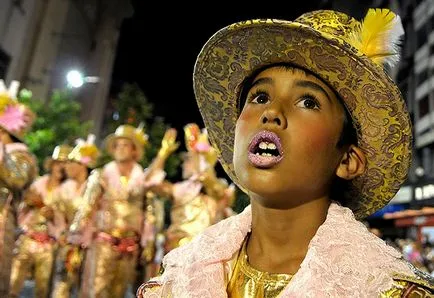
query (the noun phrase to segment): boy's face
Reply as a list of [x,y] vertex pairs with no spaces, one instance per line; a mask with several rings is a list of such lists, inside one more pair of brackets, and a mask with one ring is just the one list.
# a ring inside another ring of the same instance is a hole
[[119,138],[114,142],[113,155],[115,160],[119,162],[123,162],[130,161],[134,160],[134,159],[136,155],[136,149],[134,144],[130,139],[124,138]]
[[87,171],[86,167],[80,163],[75,161],[68,161],[65,166],[66,173],[68,178],[73,179],[77,179],[77,178],[81,173],[83,171]]
[[241,185],[246,188],[253,199],[258,199],[260,204],[273,208],[290,208],[321,197],[328,195],[330,187],[345,150],[336,147],[342,130],[345,114],[342,106],[331,89],[319,79],[302,71],[277,66],[266,69],[256,76],[247,94],[247,99],[236,125],[234,151],[234,163],[235,171]]
[[55,177],[55,179],[60,180],[62,180],[64,175],[65,162],[61,161],[53,161],[51,168],[51,175]]

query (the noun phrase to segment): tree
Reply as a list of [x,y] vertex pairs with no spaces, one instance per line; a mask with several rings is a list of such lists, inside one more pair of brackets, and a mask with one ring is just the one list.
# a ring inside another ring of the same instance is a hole
[[79,102],[75,101],[71,92],[67,90],[58,90],[54,91],[49,101],[45,102],[32,98],[31,92],[27,90],[23,90],[19,96],[19,101],[29,106],[30,108],[37,116],[30,132],[25,135],[25,142],[38,159],[40,169],[43,169],[43,163],[45,158],[51,155],[55,146],[62,144],[74,145],[74,141],[78,138],[86,138],[92,126],[92,121],[81,121],[80,116],[81,106]]
[[[122,88],[116,99],[113,103],[113,117],[108,120],[107,127],[109,132],[114,132],[118,126],[125,124],[129,124],[136,127],[143,123],[145,132],[149,135],[149,141],[145,151],[145,155],[141,163],[143,167],[147,167],[156,155],[159,149],[165,132],[170,126],[164,122],[163,117],[155,117],[153,114],[153,105],[148,101],[143,92],[137,84],[130,84],[126,83]],[[173,153],[168,159],[166,163],[165,170],[169,178],[176,177],[180,163],[180,158],[178,153]],[[101,161],[101,165],[107,162],[111,159],[105,151]]]

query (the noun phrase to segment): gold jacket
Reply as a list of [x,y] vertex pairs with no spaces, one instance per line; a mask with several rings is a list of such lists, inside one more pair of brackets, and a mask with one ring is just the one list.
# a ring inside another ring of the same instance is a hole
[[2,297],[8,293],[12,255],[15,240],[16,220],[16,211],[21,199],[21,193],[33,180],[37,173],[37,168],[34,156],[30,153],[25,145],[20,143],[7,144],[2,150],[1,148],[0,157],[0,231],[0,296]]
[[97,231],[107,233],[114,237],[119,238],[137,236],[141,234],[143,226],[146,200],[145,196],[146,182],[148,178],[144,172],[142,167],[137,163],[134,167],[130,175],[129,179],[120,175],[116,162],[110,162],[101,169],[94,170],[89,177],[88,182],[83,198],[83,202],[75,217],[71,226],[71,231],[75,232],[83,229],[91,219],[95,226]]

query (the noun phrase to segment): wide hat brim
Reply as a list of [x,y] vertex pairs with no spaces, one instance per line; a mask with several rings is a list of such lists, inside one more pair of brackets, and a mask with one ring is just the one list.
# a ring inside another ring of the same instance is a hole
[[407,177],[411,161],[411,152],[412,138],[410,118],[400,91],[384,70],[347,43],[325,32],[321,32],[301,23],[277,20],[252,20],[231,25],[220,30],[204,46],[197,59],[194,71],[194,89],[197,102],[205,124],[208,130],[210,141],[217,150],[221,164],[233,181],[239,186],[232,161],[233,155],[235,124],[240,113],[238,99],[244,80],[263,67],[280,63],[287,63],[307,70],[315,74],[339,94],[352,117],[358,136],[358,145],[367,157],[366,171],[362,175],[352,181],[350,189],[345,195],[344,205],[352,209],[357,218],[365,218],[383,207],[391,200]]
[[54,161],[66,162],[69,159],[54,159],[51,157],[47,157],[44,161],[43,166],[45,171],[49,171],[51,168]]
[[106,151],[112,156],[113,156],[114,142],[118,139],[120,138],[124,138],[132,141],[134,144],[136,148],[136,152],[137,152],[135,160],[140,162],[143,158],[144,152],[144,145],[134,138],[127,135],[123,135],[111,134],[104,140]]

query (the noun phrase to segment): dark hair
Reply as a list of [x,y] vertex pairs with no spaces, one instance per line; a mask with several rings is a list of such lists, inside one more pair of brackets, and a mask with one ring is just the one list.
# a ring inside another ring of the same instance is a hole
[[351,116],[347,110],[347,109],[340,98],[341,97],[337,97],[339,101],[344,107],[344,117],[343,128],[339,139],[337,145],[338,148],[341,148],[347,145],[351,145],[352,144],[357,145],[358,142],[356,129],[354,127]]
[[13,135],[11,134],[9,134],[11,138],[11,140],[15,143],[23,143],[23,141],[22,141]]
[[[247,77],[241,85],[238,98],[238,110],[240,114],[247,99],[247,95],[257,75],[266,69],[273,67],[281,67],[286,70],[303,72],[308,75],[312,75],[320,80],[328,86],[334,92],[336,97],[344,109],[344,113],[343,128],[337,144],[336,143],[337,148],[343,148],[344,146],[348,146],[352,144],[357,145],[358,143],[357,132],[353,124],[352,118],[345,105],[344,102],[334,89],[315,74],[308,70],[286,63],[275,64],[267,65],[253,72],[251,76]],[[334,200],[344,204],[345,198],[345,193],[350,192],[351,182],[336,176],[332,182],[330,196]]]

